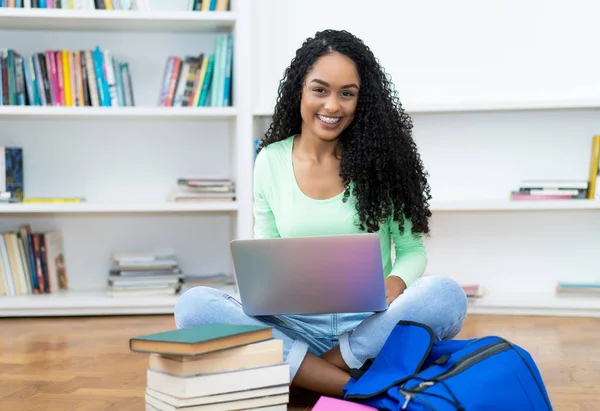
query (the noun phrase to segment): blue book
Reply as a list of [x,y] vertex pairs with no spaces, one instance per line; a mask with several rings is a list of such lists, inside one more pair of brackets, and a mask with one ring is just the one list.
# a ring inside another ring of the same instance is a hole
[[10,193],[9,201],[14,202],[22,202],[24,197],[23,157],[23,152],[21,147],[0,147],[0,192],[6,192]]
[[233,37],[231,34],[227,36],[227,51],[225,67],[225,72],[223,100],[223,106],[230,106],[231,104],[230,98],[231,94],[231,81],[232,69],[233,47]]

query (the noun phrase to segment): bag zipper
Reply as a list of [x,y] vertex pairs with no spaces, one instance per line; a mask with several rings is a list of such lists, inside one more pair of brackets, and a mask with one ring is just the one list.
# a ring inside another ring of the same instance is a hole
[[478,362],[491,356],[509,349],[510,345],[505,341],[501,340],[476,350],[464,357],[451,366],[448,370],[436,376],[434,380],[423,381],[414,388],[409,391],[413,393],[422,391],[433,385],[437,382],[450,378],[470,367]]

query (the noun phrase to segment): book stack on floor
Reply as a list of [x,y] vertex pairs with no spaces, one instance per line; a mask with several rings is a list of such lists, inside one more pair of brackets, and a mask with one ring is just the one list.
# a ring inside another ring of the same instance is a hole
[[163,250],[145,251],[130,251],[114,252],[113,257],[115,264],[109,272],[107,283],[107,295],[114,297],[173,295],[179,292],[184,276],[173,251],[169,249]]
[[283,341],[272,337],[272,327],[255,325],[204,324],[200,326],[168,331],[131,338],[129,342],[130,351],[149,354],[149,366],[147,370],[146,411],[173,411],[177,410],[196,411],[222,411],[245,410],[286,411],[289,400],[289,364],[283,362]]

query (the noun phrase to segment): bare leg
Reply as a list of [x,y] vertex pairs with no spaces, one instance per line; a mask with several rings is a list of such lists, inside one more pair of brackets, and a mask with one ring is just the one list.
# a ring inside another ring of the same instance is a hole
[[292,382],[293,385],[328,396],[341,398],[343,395],[343,389],[350,379],[350,375],[319,357],[307,353]]
[[348,373],[350,369],[343,359],[340,349],[339,345],[321,355],[320,359],[321,358],[330,364],[334,365],[335,367]]

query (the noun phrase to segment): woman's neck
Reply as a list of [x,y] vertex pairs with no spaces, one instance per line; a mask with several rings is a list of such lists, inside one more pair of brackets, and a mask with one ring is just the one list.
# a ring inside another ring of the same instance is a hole
[[295,139],[294,147],[296,152],[305,158],[319,163],[332,158],[339,158],[340,150],[337,140],[329,141],[325,141],[320,139],[315,136],[311,136],[301,133]]

